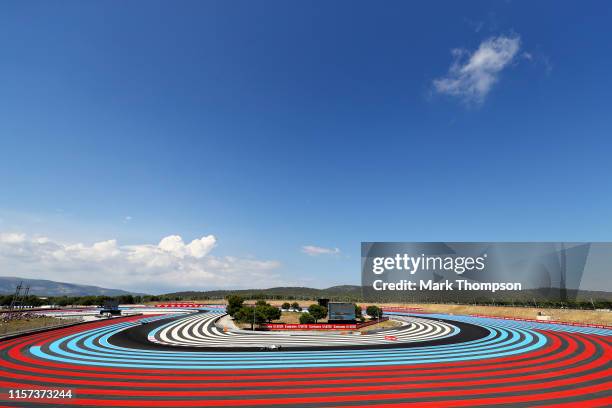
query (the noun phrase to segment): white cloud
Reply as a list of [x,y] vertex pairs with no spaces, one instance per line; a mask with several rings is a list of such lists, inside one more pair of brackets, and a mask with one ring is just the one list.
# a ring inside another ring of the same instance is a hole
[[340,250],[337,248],[329,248],[317,246],[309,245],[305,245],[307,246],[302,246],[302,247],[301,251],[306,254],[310,256],[327,255],[335,255],[340,253]]
[[472,53],[463,49],[455,49],[450,51],[455,59],[446,76],[433,81],[433,88],[440,93],[458,97],[468,103],[482,103],[494,85],[498,81],[500,72],[512,62],[520,49],[521,42],[519,36],[500,36],[490,38],[481,43],[478,49]]
[[0,233],[0,243],[5,243],[12,244],[24,242],[26,239],[26,235],[22,233]]
[[178,234],[165,237],[157,244],[120,245],[116,240],[106,240],[89,245],[82,243],[61,243],[45,237],[29,237],[24,233],[0,233],[0,274],[27,278],[39,278],[152,293],[169,292],[177,290],[205,290],[213,288],[250,288],[278,286],[288,284],[278,275],[279,261],[227,256],[214,256],[209,254],[218,242],[214,235],[203,236],[186,244]]

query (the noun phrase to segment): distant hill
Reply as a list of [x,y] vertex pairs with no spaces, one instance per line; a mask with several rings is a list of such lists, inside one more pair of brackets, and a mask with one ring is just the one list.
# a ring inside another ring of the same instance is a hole
[[[558,298],[559,288],[535,289],[504,293],[498,292],[493,295],[489,292],[483,291],[456,291],[451,297],[448,293],[436,291],[420,291],[413,293],[404,293],[400,291],[374,292],[366,290],[362,292],[361,286],[353,285],[342,285],[323,289],[319,289],[304,287],[277,287],[266,289],[227,290],[195,291],[189,291],[169,293],[161,296],[165,299],[177,300],[222,299],[229,295],[236,294],[248,299],[307,300],[313,300],[319,298],[328,298],[334,301],[360,301],[369,300],[381,302],[425,302],[446,303],[451,302],[488,304],[492,303],[519,304],[536,302],[551,304]],[[600,291],[568,291],[567,301],[575,303],[582,302],[587,306],[591,304],[601,304],[596,307],[607,307],[612,300],[612,293]],[[560,300],[556,302],[561,306]]]
[[23,281],[23,287],[30,286],[29,294],[41,296],[113,296],[131,294],[138,294],[132,292],[116,289],[110,289],[94,286],[74,284],[69,283],[38,279],[30,279],[15,277],[0,277],[0,294],[10,294],[14,293],[16,286]]
[[342,285],[323,289],[319,289],[304,287],[277,287],[265,289],[227,290],[195,291],[189,291],[169,293],[163,296],[169,297],[184,298],[203,298],[218,299],[223,298],[228,295],[235,294],[251,298],[255,298],[259,297],[263,298],[296,299],[305,299],[328,298],[336,300],[357,300],[361,298],[361,287],[356,285]]

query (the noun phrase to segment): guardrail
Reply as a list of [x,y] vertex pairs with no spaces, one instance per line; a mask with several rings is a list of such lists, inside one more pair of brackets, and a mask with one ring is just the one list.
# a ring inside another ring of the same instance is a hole
[[421,308],[417,307],[382,307],[383,312],[387,311],[390,312],[403,312],[422,313],[431,313],[425,311]]
[[612,326],[601,324],[591,324],[583,323],[569,322],[550,320],[541,320],[525,318],[521,318],[498,316],[478,314],[470,314],[469,316],[484,318],[500,319],[505,320],[521,321],[548,324],[556,324],[573,326],[584,327],[599,328],[608,329],[612,329]]
[[162,304],[155,304],[154,307],[157,308],[202,308],[204,307],[214,309],[224,309],[226,305],[212,304],[189,303],[164,303]]

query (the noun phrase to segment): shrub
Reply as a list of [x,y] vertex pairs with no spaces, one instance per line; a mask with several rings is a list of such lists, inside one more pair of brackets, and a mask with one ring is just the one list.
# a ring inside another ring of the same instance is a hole
[[312,304],[308,309],[309,314],[315,319],[315,322],[326,317],[327,315],[327,308],[324,307],[317,304]]
[[355,305],[355,315],[356,319],[361,319],[362,317],[362,310],[361,306],[357,305]]
[[306,312],[301,315],[299,320],[301,324],[309,324],[316,323],[316,321],[315,319],[310,313]]
[[378,318],[382,317],[383,312],[381,308],[380,308],[376,306],[372,305],[367,307],[366,312],[370,317],[372,319]]
[[260,312],[267,322],[274,320],[280,319],[281,315],[281,310],[278,308],[269,304],[258,304],[256,307],[256,314]]

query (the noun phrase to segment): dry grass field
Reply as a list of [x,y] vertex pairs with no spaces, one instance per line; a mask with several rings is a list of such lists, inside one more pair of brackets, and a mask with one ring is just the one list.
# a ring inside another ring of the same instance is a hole
[[[296,324],[300,324],[299,319],[302,313],[298,312],[282,312],[281,316],[282,317],[278,320],[273,321],[273,323]],[[327,323],[327,319],[321,319],[316,322],[319,323]]]
[[[417,304],[411,303],[407,304],[393,303],[387,304],[376,304],[380,306],[420,308],[427,312],[443,313],[464,315],[479,314],[503,317],[509,317],[535,319],[540,311],[544,315],[551,316],[551,319],[565,322],[569,322],[612,325],[612,312],[603,311],[568,309],[558,309],[514,307],[493,306],[438,304]],[[300,306],[306,308],[311,304],[316,302],[310,301],[300,301]],[[271,304],[279,306],[285,301],[269,301]],[[364,303],[363,306],[367,305],[369,303]]]
[[7,320],[0,321],[0,335],[4,335],[24,331],[47,327],[62,325],[80,321],[79,319],[62,319],[51,317],[38,317],[34,318],[15,319]]
[[[473,314],[479,314],[503,317],[509,317],[535,319],[540,311],[544,315],[551,316],[552,320],[580,323],[612,325],[612,312],[605,311],[567,309],[559,309],[514,307],[467,305],[441,304],[390,303],[386,304],[377,304],[380,306],[389,306],[421,308],[425,311],[429,312],[468,315]],[[273,305],[278,306],[285,302],[293,303],[293,300],[268,300],[267,302]],[[221,304],[226,303],[222,300],[210,300],[208,301],[198,301],[198,303],[207,304]],[[302,308],[306,308],[310,305],[317,302],[313,301],[297,301]],[[251,304],[255,302],[246,300],[245,304]]]
[[[272,321],[272,323],[279,324],[299,324],[299,318],[302,313],[296,312],[282,312],[280,319]],[[251,325],[248,323],[236,323],[237,326],[244,329],[250,329]],[[316,323],[326,323],[328,319],[321,319]]]
[[503,317],[508,317],[534,319],[541,313],[548,316],[553,320],[565,322],[569,322],[612,325],[612,312],[606,311],[583,310],[569,309],[555,309],[533,308],[515,307],[459,305],[437,304],[388,304],[382,306],[415,307],[421,308],[427,312],[432,312],[462,315],[479,314]]
[[364,333],[365,333],[381,329],[386,329],[401,326],[401,325],[402,324],[397,321],[391,320],[387,320],[370,326],[367,326],[357,330],[358,331]]

